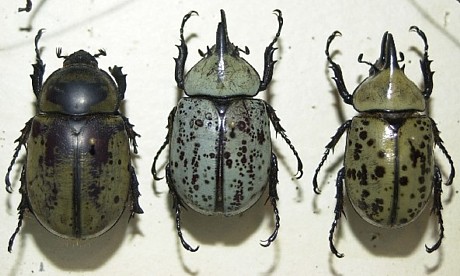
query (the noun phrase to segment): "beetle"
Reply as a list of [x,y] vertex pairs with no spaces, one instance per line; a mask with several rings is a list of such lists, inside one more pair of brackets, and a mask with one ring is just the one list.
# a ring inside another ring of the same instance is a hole
[[87,239],[99,236],[109,230],[119,220],[127,205],[131,204],[131,215],[144,213],[138,202],[138,182],[131,161],[130,141],[137,154],[136,133],[127,118],[118,111],[126,89],[126,76],[118,66],[109,69],[114,81],[107,72],[98,68],[97,57],[107,55],[103,49],[93,56],[82,49],[68,56],[62,55],[61,47],[57,49],[57,58],[64,58],[63,67],[52,73],[42,85],[45,66],[41,58],[38,44],[43,32],[41,28],[35,38],[36,62],[33,66],[32,85],[37,101],[38,114],[27,122],[20,137],[16,140],[18,144],[16,148],[5,178],[6,190],[11,193],[10,173],[22,146],[26,148],[26,158],[20,178],[22,199],[18,207],[19,219],[17,227],[9,241],[8,252],[12,250],[13,242],[21,227],[25,211],[29,210],[45,229],[60,237],[72,239]]
[[162,151],[169,143],[169,159],[166,166],[166,181],[172,196],[176,219],[176,229],[183,247],[192,252],[199,249],[190,246],[182,236],[180,219],[181,207],[187,206],[199,213],[206,215],[219,215],[230,216],[242,213],[254,205],[268,185],[270,202],[275,214],[275,229],[267,240],[262,241],[261,245],[268,246],[275,240],[278,232],[280,219],[276,203],[278,196],[276,188],[278,167],[276,155],[272,151],[270,132],[270,121],[277,134],[281,135],[292,151],[297,160],[298,166],[297,178],[301,177],[303,172],[301,159],[291,142],[286,135],[273,108],[265,101],[253,98],[257,93],[266,89],[271,81],[274,67],[273,53],[277,49],[273,46],[279,38],[283,23],[282,11],[274,10],[278,20],[278,30],[273,40],[265,50],[265,66],[262,81],[254,68],[240,56],[240,52],[250,54],[247,47],[243,50],[231,43],[228,37],[225,12],[221,9],[221,21],[218,25],[216,36],[216,44],[207,50],[205,54],[199,51],[203,58],[184,75],[184,67],[188,52],[183,33],[185,23],[193,15],[198,15],[194,10],[184,16],[180,30],[179,54],[175,61],[175,78],[179,89],[183,90],[188,97],[182,98],[169,114],[167,127],[168,131],[165,141],[155,156],[152,167],[152,173],[155,180],[163,179],[157,176],[156,163]]
[[393,228],[402,227],[415,220],[422,211],[433,193],[433,205],[431,210],[437,217],[440,230],[438,241],[431,247],[425,246],[428,253],[438,249],[444,236],[444,229],[441,210],[442,179],[440,170],[434,159],[433,147],[437,145],[449,162],[451,170],[446,185],[451,185],[455,175],[455,171],[452,159],[444,146],[438,129],[434,120],[426,115],[426,103],[429,99],[433,88],[433,73],[430,67],[432,61],[428,59],[428,45],[426,35],[417,26],[412,26],[409,30],[417,32],[424,42],[424,55],[420,62],[424,80],[424,89],[420,90],[404,73],[404,66],[400,67],[398,63],[404,60],[404,56],[400,52],[401,60],[398,62],[393,36],[387,32],[383,35],[380,57],[374,64],[362,60],[363,54],[359,55],[358,62],[370,65],[369,76],[354,91],[352,95],[347,91],[340,66],[332,60],[329,50],[330,45],[334,38],[342,34],[336,30],[328,39],[325,52],[334,74],[334,79],[339,94],[345,103],[352,105],[359,114],[339,127],[337,132],[326,146],[326,150],[313,178],[314,193],[320,194],[317,182],[317,176],[329,153],[335,146],[343,134],[347,131],[347,140],[344,159],[344,167],[339,170],[336,181],[336,198],[335,215],[329,235],[330,250],[338,257],[344,257],[337,250],[333,242],[333,235],[343,212],[344,195],[343,190],[344,182],[347,195],[355,210],[365,221],[378,227]]

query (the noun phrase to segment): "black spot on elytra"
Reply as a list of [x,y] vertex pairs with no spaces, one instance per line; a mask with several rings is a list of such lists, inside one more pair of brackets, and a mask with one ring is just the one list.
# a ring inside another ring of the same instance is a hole
[[368,190],[364,189],[361,194],[362,199],[363,198],[367,198],[370,194]]
[[347,178],[352,178],[350,179],[356,180],[356,170],[354,169],[348,169],[347,172]]
[[368,183],[368,173],[367,168],[365,164],[362,164],[361,167],[361,171],[360,169],[357,173],[357,177],[359,180],[360,185],[367,185]]
[[89,152],[91,155],[95,155],[96,154],[95,145],[91,145]]
[[359,138],[363,140],[366,140],[367,138],[367,131],[361,131],[359,134]]
[[355,143],[355,145],[353,153],[354,160],[358,160],[360,159],[360,155],[362,152],[362,150],[363,146],[361,144],[357,143]]
[[367,146],[371,147],[372,146],[375,144],[375,140],[373,139],[369,139],[367,142]]
[[264,144],[266,142],[266,138],[264,132],[260,130],[257,130],[257,140],[260,145]]
[[381,198],[376,198],[374,202],[374,203],[371,204],[371,208],[373,215],[381,213],[383,210],[383,206],[384,200]]
[[406,186],[408,183],[408,178],[404,176],[405,177],[401,177],[399,180],[399,184],[402,186]]
[[376,166],[375,170],[374,171],[375,176],[380,177],[378,178],[382,178],[385,174],[386,170],[385,172],[385,167],[381,166]]
[[425,177],[421,176],[418,178],[419,184],[425,184]]

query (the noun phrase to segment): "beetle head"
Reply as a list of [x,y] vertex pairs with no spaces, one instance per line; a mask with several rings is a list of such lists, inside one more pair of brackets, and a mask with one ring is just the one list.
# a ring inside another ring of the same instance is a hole
[[411,111],[421,111],[425,110],[425,100],[421,90],[404,74],[404,69],[399,66],[393,37],[390,33],[386,32],[382,39],[380,58],[373,64],[361,61],[362,55],[357,59],[361,62],[372,65],[369,71],[369,77],[364,80],[356,89],[353,95],[353,104],[355,109],[360,112],[367,111],[381,111],[388,112]]
[[[245,60],[240,55],[241,49],[229,41],[224,10],[221,10],[221,22],[218,24],[216,36],[216,44],[207,50],[202,59],[194,66],[190,70],[185,77],[184,88],[186,94],[190,96],[195,95],[200,95],[223,98],[235,96],[253,96],[257,94],[260,86],[260,77],[256,70]],[[249,54],[249,50],[246,46],[244,53]]]
[[106,52],[104,50],[100,49],[98,54],[92,55],[85,51],[84,50],[80,50],[68,56],[64,56],[60,53],[62,52],[61,48],[57,48],[57,55],[59,58],[63,58],[65,59],[63,65],[63,67],[65,67],[73,65],[87,65],[96,68],[98,68],[98,63],[96,59],[97,57],[106,55]]

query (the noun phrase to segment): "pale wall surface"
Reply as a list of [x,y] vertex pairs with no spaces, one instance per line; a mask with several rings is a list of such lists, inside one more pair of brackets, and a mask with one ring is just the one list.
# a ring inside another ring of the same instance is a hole
[[[322,195],[314,196],[311,184],[313,173],[330,138],[344,119],[351,118],[355,113],[351,106],[341,104],[343,118],[336,107],[335,87],[331,80],[324,53],[326,38],[335,30],[340,30],[344,36],[336,39],[332,47],[341,52],[334,57],[342,66],[344,77],[351,92],[368,71],[368,66],[356,63],[357,55],[364,53],[364,60],[373,61],[378,57],[382,34],[388,30],[394,34],[397,49],[405,53],[406,72],[411,79],[421,82],[418,53],[410,49],[423,50],[422,41],[416,34],[408,32],[410,25],[417,25],[426,32],[430,46],[430,56],[435,74],[430,114],[437,122],[443,138],[456,164],[460,164],[460,149],[458,142],[460,115],[458,105],[460,101],[458,69],[460,58],[460,3],[454,0],[422,1],[325,1],[247,1],[171,1],[128,0],[124,1],[43,1],[36,1],[32,32],[18,32],[19,27],[26,26],[30,15],[15,10],[26,1],[3,1],[0,11],[1,32],[0,51],[1,92],[0,167],[5,173],[13,152],[14,142],[27,120],[34,115],[34,99],[29,78],[34,60],[33,39],[38,28],[47,29],[40,43],[45,48],[42,57],[47,65],[45,77],[62,65],[62,60],[55,57],[55,48],[60,47],[68,54],[80,49],[95,52],[100,48],[105,48],[109,56],[98,59],[101,69],[120,64],[128,75],[128,86],[124,111],[142,137],[138,139],[140,155],[135,160],[142,196],[139,200],[146,214],[137,217],[126,226],[126,216],[112,231],[97,239],[77,245],[53,236],[45,230],[29,215],[25,220],[25,225],[16,239],[13,254],[7,252],[7,242],[17,223],[16,208],[20,200],[18,180],[20,165],[13,170],[14,194],[1,193],[0,264],[2,275],[131,275],[258,275],[262,274],[285,275],[452,275],[460,270],[458,255],[460,244],[459,195],[460,177],[455,180],[453,187],[444,187],[443,200],[446,237],[440,250],[427,255],[423,245],[434,243],[438,234],[435,218],[429,216],[429,209],[414,223],[401,230],[387,231],[370,226],[361,220],[346,201],[347,220],[341,222],[336,238],[338,249],[346,254],[345,258],[337,259],[330,253],[327,240],[335,203],[335,173],[339,168],[344,142],[339,143],[320,176]],[[249,47],[252,53],[245,58],[261,73],[263,62],[263,52],[278,27],[272,11],[277,8],[283,11],[285,23],[275,56],[278,60],[269,93],[263,91],[259,96],[272,104],[303,159],[305,174],[300,181],[291,180],[296,169],[295,158],[279,136],[275,146],[280,160],[279,208],[281,213],[281,227],[278,239],[267,249],[257,243],[270,234],[273,226],[272,209],[262,201],[242,216],[233,218],[210,218],[188,211],[183,211],[183,229],[190,244],[202,246],[195,254],[184,251],[177,238],[168,190],[164,180],[154,184],[150,173],[151,160],[165,138],[167,116],[180,95],[175,88],[173,57],[177,56],[180,23],[184,14],[193,9],[201,14],[189,20],[185,33],[189,40],[188,69],[200,58],[196,51],[213,45],[220,7],[226,10],[230,38],[236,45]],[[444,157],[435,150],[444,172],[448,171]],[[154,195],[154,185],[160,194]]]

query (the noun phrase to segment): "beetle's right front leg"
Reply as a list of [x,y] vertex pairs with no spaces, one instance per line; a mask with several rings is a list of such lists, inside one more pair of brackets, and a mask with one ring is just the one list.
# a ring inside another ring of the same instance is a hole
[[40,29],[35,37],[35,47],[36,59],[36,63],[32,65],[34,70],[33,69],[33,74],[31,75],[30,76],[32,80],[32,85],[34,93],[36,96],[38,98],[42,88],[43,77],[45,70],[45,65],[42,60],[40,56],[40,50],[38,46],[38,43],[41,37],[44,30],[45,29]]
[[332,78],[335,82],[339,93],[342,98],[346,104],[352,104],[353,102],[353,97],[348,91],[345,84],[343,77],[342,71],[340,65],[339,65],[333,61],[329,51],[329,48],[331,43],[336,36],[341,36],[341,33],[338,31],[334,31],[328,38],[327,42],[326,47],[325,53],[330,64],[331,64],[330,68],[332,69],[334,73],[334,77]]

